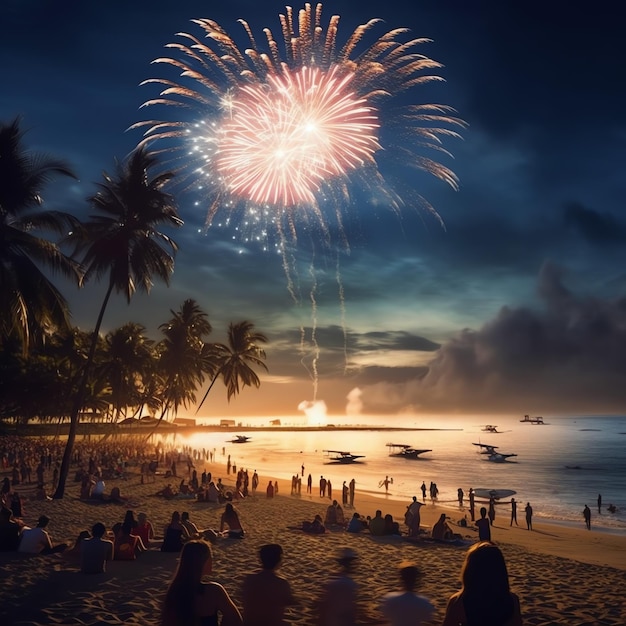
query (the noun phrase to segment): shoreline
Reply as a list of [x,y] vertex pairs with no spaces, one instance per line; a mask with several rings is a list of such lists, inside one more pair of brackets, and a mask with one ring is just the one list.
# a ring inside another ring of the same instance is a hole
[[[188,498],[167,499],[153,495],[169,482],[175,485],[188,476],[186,463],[177,463],[178,478],[157,474],[154,481],[143,483],[137,468],[132,466],[126,478],[106,480],[106,492],[117,486],[128,500],[124,504],[79,500],[80,483],[68,482],[65,499],[44,501],[26,499],[24,521],[32,527],[41,513],[51,518],[49,529],[53,542],[73,542],[81,530],[101,520],[109,530],[129,509],[147,512],[158,539],[136,562],[109,562],[105,573],[86,577],[78,572],[78,560],[68,554],[45,556],[4,553],[0,555],[0,616],[2,623],[30,626],[53,624],[159,626],[160,603],[177,564],[178,553],[160,553],[158,541],[174,510],[188,512],[199,528],[217,528],[224,505],[198,502]],[[286,620],[293,626],[313,626],[316,617],[315,602],[322,585],[336,569],[335,553],[348,545],[360,555],[355,577],[365,618],[359,624],[374,626],[383,625],[378,601],[383,594],[399,587],[393,570],[402,560],[414,560],[424,573],[419,592],[430,599],[436,610],[433,623],[441,623],[448,597],[459,589],[461,567],[468,546],[476,541],[477,531],[452,527],[465,538],[460,544],[440,544],[422,538],[416,542],[397,536],[375,537],[366,532],[354,535],[335,528],[322,535],[308,535],[297,528],[303,521],[324,513],[331,500],[319,497],[319,487],[311,494],[289,495],[290,481],[265,475],[259,466],[260,489],[254,496],[235,502],[247,535],[242,539],[219,539],[213,547],[214,563],[211,579],[223,584],[237,606],[241,607],[241,584],[246,573],[258,568],[257,551],[263,543],[280,543],[285,556],[279,573],[290,581],[299,606],[287,611]],[[512,590],[519,594],[524,621],[535,626],[568,626],[572,624],[602,624],[606,626],[623,626],[626,538],[582,529],[563,529],[537,521],[534,531],[508,526],[508,512],[497,515],[491,536],[505,555]],[[357,485],[354,509],[346,508],[348,518],[354,510],[363,515],[374,515],[376,509],[391,513],[404,531],[403,518],[407,503],[359,490]],[[422,529],[427,530],[443,512],[455,520],[463,513],[458,509],[427,503],[421,510]],[[228,486],[235,482],[222,463],[195,462],[199,472],[204,466]],[[267,500],[264,488],[270,480],[279,480],[280,494]],[[32,487],[25,484],[21,490],[27,498]]]

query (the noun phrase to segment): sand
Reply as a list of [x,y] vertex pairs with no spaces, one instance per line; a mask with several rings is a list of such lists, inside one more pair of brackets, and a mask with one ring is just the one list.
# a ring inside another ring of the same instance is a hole
[[[405,558],[418,562],[424,573],[421,591],[437,608],[435,624],[441,623],[448,597],[460,587],[459,575],[467,545],[476,540],[476,531],[454,527],[465,536],[465,545],[442,545],[425,541],[414,544],[401,537],[374,537],[366,533],[355,535],[336,530],[316,537],[288,528],[325,511],[329,502],[314,491],[312,495],[289,496],[290,485],[280,480],[281,495],[269,501],[263,491],[236,504],[246,531],[245,539],[219,539],[214,548],[214,579],[224,585],[237,605],[241,606],[240,586],[244,574],[257,568],[257,548],[264,543],[279,542],[286,553],[280,573],[288,578],[300,603],[288,612],[289,623],[305,626],[314,622],[314,602],[321,585],[335,569],[334,553],[342,546],[351,546],[360,556],[356,579],[359,586],[365,624],[385,624],[377,607],[380,596],[397,587],[396,565]],[[492,534],[507,559],[512,590],[519,594],[525,625],[584,625],[623,626],[626,622],[626,537],[602,532],[537,523],[532,533],[521,527],[509,527],[508,509],[499,512]],[[132,624],[146,626],[159,624],[159,605],[177,562],[177,555],[159,552],[157,545],[134,562],[110,562],[106,574],[87,576],[80,574],[77,560],[63,555],[39,556],[0,553],[0,625],[82,624]],[[107,489],[117,485],[130,500],[127,505],[83,502],[78,499],[79,483],[69,483],[64,500],[43,502],[26,500],[24,520],[32,526],[42,512],[51,518],[49,529],[53,542],[73,542],[80,531],[101,520],[109,529],[116,522],[121,521],[127,508],[146,512],[160,537],[174,510],[190,512],[191,518],[200,528],[216,528],[223,506],[186,500],[167,500],[151,495],[170,481],[158,475],[155,483],[141,484],[138,474],[131,474],[127,480],[107,481]],[[378,507],[402,523],[407,504],[361,492],[356,488],[355,510],[364,515],[373,515]],[[445,509],[429,504],[422,508],[422,527],[428,527],[445,511],[453,521],[463,516],[459,508]],[[206,466],[229,483],[222,466]],[[28,497],[29,487],[20,487],[20,493]],[[260,486],[266,485],[268,478],[261,473]]]

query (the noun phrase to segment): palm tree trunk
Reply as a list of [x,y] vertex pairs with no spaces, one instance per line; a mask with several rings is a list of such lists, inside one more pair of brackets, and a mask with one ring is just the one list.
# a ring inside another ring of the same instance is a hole
[[105,311],[112,293],[114,285],[113,281],[111,280],[103,301],[92,336],[90,348],[88,355],[76,393],[70,417],[70,427],[59,473],[59,478],[57,488],[53,496],[54,499],[62,499],[64,495],[66,481],[69,472],[73,449],[75,441],[80,412],[84,404],[86,387],[89,375],[93,362],[98,341],[99,333]]
[[222,370],[220,367],[216,373],[203,397],[196,410],[196,415],[206,399],[213,386],[220,374]]

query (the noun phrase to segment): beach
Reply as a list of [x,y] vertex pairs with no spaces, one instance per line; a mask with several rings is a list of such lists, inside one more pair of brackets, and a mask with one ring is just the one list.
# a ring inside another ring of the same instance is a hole
[[[460,587],[459,576],[467,546],[477,539],[475,530],[453,526],[465,539],[456,545],[406,541],[406,537],[357,535],[335,529],[322,535],[309,535],[295,528],[318,513],[323,516],[330,500],[320,498],[316,483],[311,494],[289,495],[289,481],[279,480],[280,494],[267,500],[264,487],[270,478],[258,468],[260,482],[258,494],[235,503],[246,531],[245,539],[219,539],[213,547],[214,563],[212,579],[222,583],[240,608],[242,576],[258,568],[257,549],[265,543],[281,543],[285,557],[280,571],[290,582],[299,604],[288,610],[287,622],[304,626],[315,622],[314,602],[324,582],[336,569],[335,555],[338,549],[347,545],[360,554],[356,574],[364,624],[384,624],[378,605],[381,595],[398,587],[395,568],[402,560],[414,560],[424,572],[420,591],[436,606],[435,624],[442,622],[448,597]],[[491,535],[506,557],[512,590],[519,594],[525,625],[623,625],[626,612],[626,536],[553,524],[535,523],[533,532],[526,530],[522,513],[519,517],[520,527],[509,527],[508,509],[498,512]],[[36,556],[8,553],[0,554],[0,623],[13,625],[70,624],[159,624],[159,605],[177,562],[177,554],[161,553],[157,543],[134,562],[110,562],[104,575],[81,575],[77,558],[64,555]],[[51,519],[48,529],[54,542],[74,542],[79,532],[102,520],[108,529],[123,518],[126,509],[146,512],[160,538],[174,510],[189,511],[191,519],[201,528],[218,528],[223,505],[198,502],[190,499],[166,499],[152,495],[174,480],[157,474],[155,482],[143,484],[138,471],[130,471],[125,479],[107,480],[107,491],[117,485],[128,500],[124,505],[79,500],[79,483],[68,482],[64,500],[30,501],[29,485],[19,488],[25,500],[24,522],[33,526],[42,513]],[[355,510],[365,517],[380,509],[402,524],[408,502],[382,498],[356,489]],[[421,510],[422,529],[427,530],[444,511],[453,523],[464,515],[457,507],[444,508],[429,502]],[[206,469],[230,483],[223,464],[205,464]],[[186,476],[186,465],[179,463],[179,476]]]

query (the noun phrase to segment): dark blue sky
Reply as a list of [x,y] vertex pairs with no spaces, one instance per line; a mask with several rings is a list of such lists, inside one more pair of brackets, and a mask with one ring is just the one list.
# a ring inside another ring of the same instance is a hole
[[[217,341],[230,320],[249,319],[272,340],[267,347],[269,371],[260,390],[246,390],[227,407],[221,391],[213,392],[206,414],[296,414],[299,401],[314,399],[313,365],[318,369],[317,399],[326,403],[330,413],[344,413],[349,392],[358,387],[364,411],[492,412],[623,412],[626,399],[626,216],[624,212],[626,144],[625,45],[616,4],[605,0],[581,6],[563,1],[390,0],[324,3],[323,22],[340,13],[339,41],[372,16],[384,19],[386,29],[407,26],[414,35],[435,40],[422,51],[444,65],[440,73],[447,82],[426,86],[420,98],[453,106],[468,124],[462,139],[445,142],[455,159],[440,158],[461,178],[458,193],[433,178],[418,177],[414,187],[434,205],[445,224],[445,231],[430,216],[408,209],[399,218],[386,211],[363,210],[348,227],[351,253],[339,259],[346,311],[340,308],[334,259],[316,257],[316,334],[311,337],[310,275],[300,270],[301,303],[291,300],[279,256],[235,244],[225,230],[200,231],[206,211],[186,195],[179,199],[185,226],[173,234],[180,247],[171,288],[156,285],[150,297],[137,297],[128,308],[120,298],[105,319],[106,329],[130,320],[141,322],[157,337],[157,327],[185,298],[193,297],[209,312]],[[81,182],[57,182],[46,198],[49,206],[86,214],[86,202],[103,170],[112,171],[115,157],[123,159],[141,138],[139,132],[125,129],[145,117],[138,107],[152,94],[138,83],[159,73],[150,63],[180,31],[192,31],[191,18],[213,18],[233,35],[242,32],[236,20],[244,17],[259,37],[267,25],[277,34],[282,2],[121,1],[52,3],[34,0],[4,0],[0,13],[0,121],[22,116],[28,147],[63,157],[73,166]],[[104,285],[93,284],[80,293],[70,292],[76,325],[93,327]],[[303,244],[301,268],[310,263]],[[302,345],[300,327],[308,328]]]

